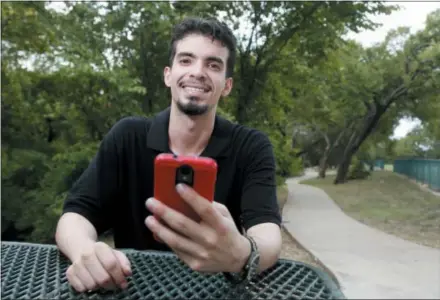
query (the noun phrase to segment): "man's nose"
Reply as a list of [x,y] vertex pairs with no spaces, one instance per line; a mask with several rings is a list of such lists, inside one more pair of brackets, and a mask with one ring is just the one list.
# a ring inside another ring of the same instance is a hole
[[198,78],[204,78],[205,76],[205,71],[203,63],[199,61],[195,63],[191,69],[191,76]]

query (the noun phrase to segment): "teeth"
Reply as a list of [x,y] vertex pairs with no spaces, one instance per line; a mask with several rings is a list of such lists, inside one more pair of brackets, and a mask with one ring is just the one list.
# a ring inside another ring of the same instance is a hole
[[200,88],[190,87],[185,87],[186,90],[192,92],[204,92],[204,89]]

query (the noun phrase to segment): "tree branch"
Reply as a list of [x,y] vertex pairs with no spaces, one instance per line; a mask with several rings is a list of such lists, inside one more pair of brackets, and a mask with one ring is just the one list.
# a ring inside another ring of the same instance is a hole
[[349,128],[344,128],[339,134],[333,144],[333,147],[331,148],[334,148],[340,145],[339,144],[339,143],[341,139],[344,135],[345,133],[348,129]]
[[257,12],[256,13],[255,9],[254,5],[251,6],[254,8],[253,13],[254,11],[254,22],[253,26],[249,39],[248,44],[245,51],[249,54],[251,48],[254,35],[257,25],[258,27],[259,22],[261,19],[261,9]]
[[399,87],[395,89],[387,96],[383,99],[384,107],[386,106],[387,108],[393,102],[396,100],[398,96],[400,96],[402,91],[406,91],[407,89],[406,84],[404,83],[399,86]]
[[311,125],[318,133],[322,135],[326,142],[328,148],[330,145],[330,140],[328,136],[328,134],[321,130],[317,124],[316,123],[312,123]]
[[[272,46],[271,49],[267,50],[268,54],[268,58],[264,64],[263,68],[266,69],[276,61],[276,60],[280,58],[280,54],[282,50],[287,44],[291,37],[297,33],[301,29],[303,24],[305,20],[307,20],[312,17],[312,16],[318,9],[318,8],[324,4],[324,2],[318,1],[313,3],[313,5],[309,11],[308,11],[297,25],[290,28],[285,29],[275,41]],[[293,23],[294,18],[291,18]],[[289,25],[285,27],[290,27]]]

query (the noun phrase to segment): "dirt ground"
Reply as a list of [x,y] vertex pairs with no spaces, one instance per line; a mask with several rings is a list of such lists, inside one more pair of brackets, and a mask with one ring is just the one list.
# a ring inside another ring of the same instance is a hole
[[302,248],[290,235],[283,227],[282,232],[283,243],[281,253],[280,258],[290,259],[291,260],[303,262],[307,264],[312,265],[319,268],[324,269],[322,265],[316,260],[314,258],[311,254]]

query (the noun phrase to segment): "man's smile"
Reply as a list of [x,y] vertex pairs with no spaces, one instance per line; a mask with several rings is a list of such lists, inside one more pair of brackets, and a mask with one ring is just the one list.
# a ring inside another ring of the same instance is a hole
[[208,86],[203,84],[197,83],[192,83],[184,82],[178,85],[183,89],[185,93],[191,96],[196,96],[194,97],[202,96],[210,92],[211,91],[211,87]]
[[183,82],[178,85],[186,91],[192,93],[206,93],[210,91],[211,91],[211,87],[205,84],[195,83],[185,82]]

